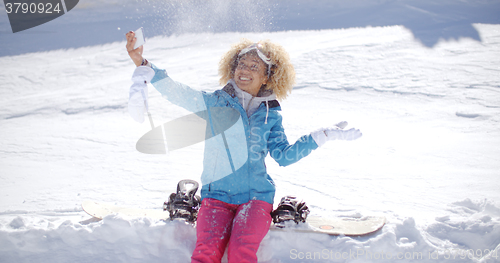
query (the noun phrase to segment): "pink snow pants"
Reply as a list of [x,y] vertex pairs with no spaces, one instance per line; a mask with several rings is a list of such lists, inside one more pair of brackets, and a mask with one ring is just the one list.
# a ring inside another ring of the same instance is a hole
[[272,204],[263,201],[253,200],[247,203],[239,205],[230,204],[214,199],[204,198],[198,214],[197,225],[197,240],[195,249],[191,258],[193,263],[211,263],[215,262],[219,263],[224,254],[227,245],[228,248],[228,263],[254,262],[258,261],[256,253],[262,240],[268,232],[272,219],[270,214],[273,208]]

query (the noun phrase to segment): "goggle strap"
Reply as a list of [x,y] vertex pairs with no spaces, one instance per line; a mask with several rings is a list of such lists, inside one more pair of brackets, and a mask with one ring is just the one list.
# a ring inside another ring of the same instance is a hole
[[260,44],[256,43],[255,43],[242,50],[240,52],[238,56],[241,56],[253,50],[256,50],[259,57],[264,63],[268,65],[269,68],[269,70],[272,64],[271,59],[266,56],[259,48],[258,45]]

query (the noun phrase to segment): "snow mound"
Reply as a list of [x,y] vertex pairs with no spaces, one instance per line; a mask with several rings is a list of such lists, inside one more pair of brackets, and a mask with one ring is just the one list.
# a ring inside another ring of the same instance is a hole
[[260,257],[264,262],[279,258],[283,262],[296,262],[302,260],[309,262],[317,261],[340,262],[403,262],[429,261],[436,262],[448,262],[452,259],[470,262],[498,262],[498,254],[500,246],[499,219],[499,207],[487,200],[475,202],[468,199],[451,205],[450,214],[436,219],[436,221],[427,227],[421,228],[417,225],[414,218],[392,219],[382,230],[372,236],[355,238],[339,236],[335,237],[324,235],[289,232],[281,233],[271,232],[262,243]]
[[0,237],[0,262],[187,262],[192,252],[196,238],[195,229],[191,226],[181,222],[153,222],[147,218],[137,219],[127,219],[116,216],[109,216],[98,222],[86,224],[77,223],[67,220],[58,225],[51,223],[51,219],[32,220],[18,216],[6,226],[1,226]]
[[[450,204],[448,213],[426,227],[419,227],[414,218],[391,218],[381,231],[371,235],[362,237],[331,236],[323,234],[302,233],[290,231],[270,231],[264,239],[258,252],[259,262],[295,262],[299,261],[358,262],[414,262],[419,260],[437,262],[448,262],[452,259],[470,262],[498,262],[498,253],[500,249],[500,207],[488,200],[476,201],[468,199]],[[0,255],[3,262],[184,262],[188,262],[196,240],[196,231],[193,226],[182,222],[153,221],[147,218],[134,219],[117,216],[107,216],[102,221],[88,220],[80,223],[68,220],[57,223],[54,218],[46,217],[20,215],[0,225]],[[227,257],[222,261],[227,263]]]
[[425,231],[431,236],[438,239],[440,244],[444,240],[446,243],[445,251],[440,251],[445,254],[449,253],[464,257],[476,259],[497,259],[497,253],[500,247],[500,209],[492,203],[486,200],[475,202],[468,199],[460,202],[456,202],[451,205],[449,210],[451,214],[446,216],[435,218],[437,222],[429,226]]

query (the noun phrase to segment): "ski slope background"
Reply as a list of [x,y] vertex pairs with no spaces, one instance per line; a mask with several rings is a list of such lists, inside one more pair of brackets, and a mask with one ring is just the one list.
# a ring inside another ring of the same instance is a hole
[[[132,121],[127,111],[128,88],[134,67],[125,50],[124,34],[143,25],[148,37],[144,56],[168,72],[172,78],[199,90],[212,91],[219,89],[217,71],[218,61],[231,45],[244,37],[254,40],[269,39],[283,45],[290,54],[297,73],[297,84],[291,96],[282,103],[285,130],[291,142],[312,131],[344,120],[363,132],[363,138],[353,142],[330,142],[293,166],[280,167],[271,159],[267,160],[268,169],[277,186],[276,204],[283,195],[296,195],[307,202],[314,216],[356,216],[385,215],[389,223],[378,233],[363,238],[331,237],[326,235],[270,232],[263,241],[258,254],[260,262],[500,262],[500,63],[499,1],[348,1],[258,1],[257,5],[242,1],[235,5],[229,2],[165,1],[81,1],[76,8],[64,16],[41,26],[15,34],[11,33],[6,15],[0,15],[0,139],[0,262],[188,262],[196,239],[194,228],[181,224],[111,216],[94,223],[80,207],[84,199],[126,206],[159,209],[180,179],[200,179],[203,144],[157,156],[141,154],[135,150],[135,143],[151,126]],[[189,114],[165,100],[150,86],[150,109],[156,125]]]

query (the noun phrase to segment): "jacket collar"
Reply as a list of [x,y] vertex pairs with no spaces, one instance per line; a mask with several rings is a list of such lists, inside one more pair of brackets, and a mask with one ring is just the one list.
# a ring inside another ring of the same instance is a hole
[[[261,104],[267,104],[266,106],[270,108],[276,108],[281,106],[276,98],[275,94],[273,94],[272,90],[261,90],[256,98],[260,98],[258,99],[261,100]],[[224,89],[221,89],[233,98],[237,98],[239,99],[238,93],[242,94],[243,93],[247,93],[238,88],[237,86],[232,79],[222,88]]]

